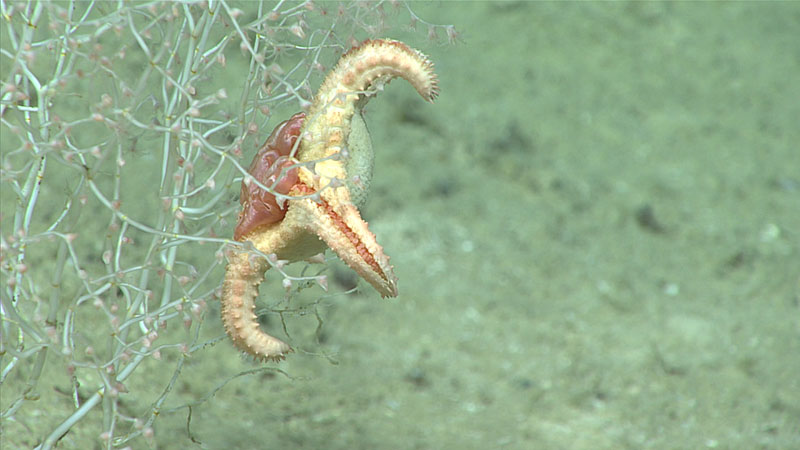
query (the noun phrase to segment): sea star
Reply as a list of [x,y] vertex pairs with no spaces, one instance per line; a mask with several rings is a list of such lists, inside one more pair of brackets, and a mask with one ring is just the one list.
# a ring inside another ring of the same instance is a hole
[[[360,112],[368,99],[392,79],[399,77],[407,80],[426,101],[433,102],[439,92],[432,62],[423,54],[398,41],[381,39],[366,41],[344,54],[322,84],[307,114],[300,113],[279,125],[256,156],[249,170],[250,175],[275,192],[288,196],[282,209],[273,195],[245,178],[240,197],[243,208],[233,237],[240,242],[249,241],[260,252],[280,260],[292,261],[303,260],[324,250],[325,244],[384,297],[397,296],[397,280],[389,261],[357,209],[366,196],[372,168],[372,145]],[[237,348],[260,360],[281,360],[292,350],[289,345],[261,330],[254,312],[259,286],[269,265],[265,259],[243,248],[236,248],[230,253],[222,291],[222,318],[226,331]]]

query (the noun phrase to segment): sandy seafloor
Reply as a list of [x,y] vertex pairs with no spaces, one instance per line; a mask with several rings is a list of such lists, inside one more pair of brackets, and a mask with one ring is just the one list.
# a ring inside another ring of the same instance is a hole
[[[193,408],[189,440],[185,413],[162,416],[156,424],[157,448],[374,449],[442,449],[800,448],[800,77],[800,3],[541,3],[536,2],[415,4],[415,11],[430,22],[455,24],[463,39],[455,47],[426,41],[421,33],[391,32],[431,56],[440,77],[441,96],[433,106],[421,101],[407,84],[396,80],[366,108],[377,156],[372,196],[364,214],[393,263],[401,284],[399,298],[384,301],[366,284],[358,295],[340,296],[326,302],[323,341],[299,340],[300,350],[278,366],[291,376],[244,376],[231,381],[209,401]],[[258,367],[223,342],[192,359],[174,400],[203,397],[220,382],[219,376]],[[215,307],[204,325],[212,336],[222,332]],[[348,278],[348,270],[340,266],[334,279]],[[272,320],[266,328],[278,333],[281,324]]]
[[194,414],[193,431],[210,448],[579,449],[660,448],[800,448],[800,81],[800,6],[796,4],[607,3],[567,4],[514,2],[501,4],[463,3],[414,7],[427,21],[455,24],[464,41],[456,46],[436,45],[412,34],[408,41],[433,57],[441,82],[441,95],[435,105],[424,104],[403,81],[396,81],[368,105],[366,115],[377,153],[373,193],[364,215],[392,260],[401,283],[398,299],[383,300],[367,285],[360,296],[339,298],[327,315],[324,350],[335,353],[337,366],[318,356],[294,355],[280,367],[301,380],[244,378],[229,386]]

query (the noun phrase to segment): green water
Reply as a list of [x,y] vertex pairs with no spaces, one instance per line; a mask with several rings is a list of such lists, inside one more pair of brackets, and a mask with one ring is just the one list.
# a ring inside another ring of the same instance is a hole
[[246,380],[204,409],[203,423],[228,422],[225,434],[197,432],[212,448],[229,445],[300,448],[565,448],[787,448],[800,446],[800,209],[800,46],[800,9],[797,4],[605,3],[515,3],[460,3],[416,8],[429,21],[455,24],[464,41],[453,47],[426,42],[416,33],[407,39],[434,59],[443,91],[435,106],[425,104],[399,80],[367,106],[367,116],[377,154],[373,193],[365,214],[395,266],[400,282],[400,297],[386,302],[366,288],[366,296],[341,299],[326,323],[327,343],[337,351],[338,366],[316,357],[293,357],[283,368],[310,381]]
[[[362,282],[362,294],[338,297],[327,302],[322,344],[307,349],[332,354],[336,362],[300,351],[278,366],[292,376],[248,376],[235,379],[192,412],[191,436],[208,448],[455,449],[800,448],[800,45],[800,3],[463,3],[413,4],[426,21],[455,24],[462,41],[453,46],[424,40],[424,32],[389,34],[432,56],[442,92],[434,106],[421,101],[407,84],[397,80],[367,106],[365,114],[377,156],[371,197],[363,213],[392,262],[400,281],[398,299],[384,300]],[[227,341],[192,357],[174,404],[203,397],[227,375],[260,366],[241,358]],[[186,411],[161,416],[155,426],[160,448],[189,448]],[[223,333],[217,317],[211,313],[204,323],[212,335]]]

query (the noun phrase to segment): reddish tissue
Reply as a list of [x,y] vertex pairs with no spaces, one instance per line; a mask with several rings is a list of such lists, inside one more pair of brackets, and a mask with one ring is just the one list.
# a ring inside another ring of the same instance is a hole
[[[305,117],[305,113],[298,113],[278,125],[255,156],[248,170],[251,175],[265,186],[272,187],[283,168],[294,164],[289,155],[299,136]],[[282,220],[286,213],[285,204],[283,209],[280,208],[274,195],[263,190],[256,183],[252,183],[248,186],[243,182],[241,187],[240,200],[242,207],[234,233],[234,239],[238,240],[260,226],[271,224]],[[297,170],[293,169],[288,171],[274,186],[274,190],[281,194],[287,194],[297,181]]]

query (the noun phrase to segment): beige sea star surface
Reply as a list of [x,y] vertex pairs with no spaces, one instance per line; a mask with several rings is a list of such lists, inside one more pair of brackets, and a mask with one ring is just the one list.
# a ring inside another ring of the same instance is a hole
[[[438,94],[437,78],[430,59],[399,41],[382,39],[367,41],[345,53],[323,82],[307,114],[298,114],[277,127],[250,167],[250,174],[261,183],[290,198],[282,208],[278,207],[273,195],[244,180],[241,197],[243,208],[234,238],[240,241],[249,241],[262,253],[280,260],[295,261],[308,258],[324,250],[325,244],[384,297],[397,296],[397,279],[386,255],[360,214],[357,203],[365,197],[372,166],[372,146],[360,113],[366,101],[386,83],[397,77],[407,80],[426,101],[433,102]],[[236,347],[258,359],[279,360],[292,350],[288,344],[262,331],[254,312],[259,286],[269,265],[265,259],[243,249],[236,249],[230,254],[222,291],[222,318],[226,331]],[[367,183],[351,183],[354,176]],[[296,159],[290,156],[296,149]]]

